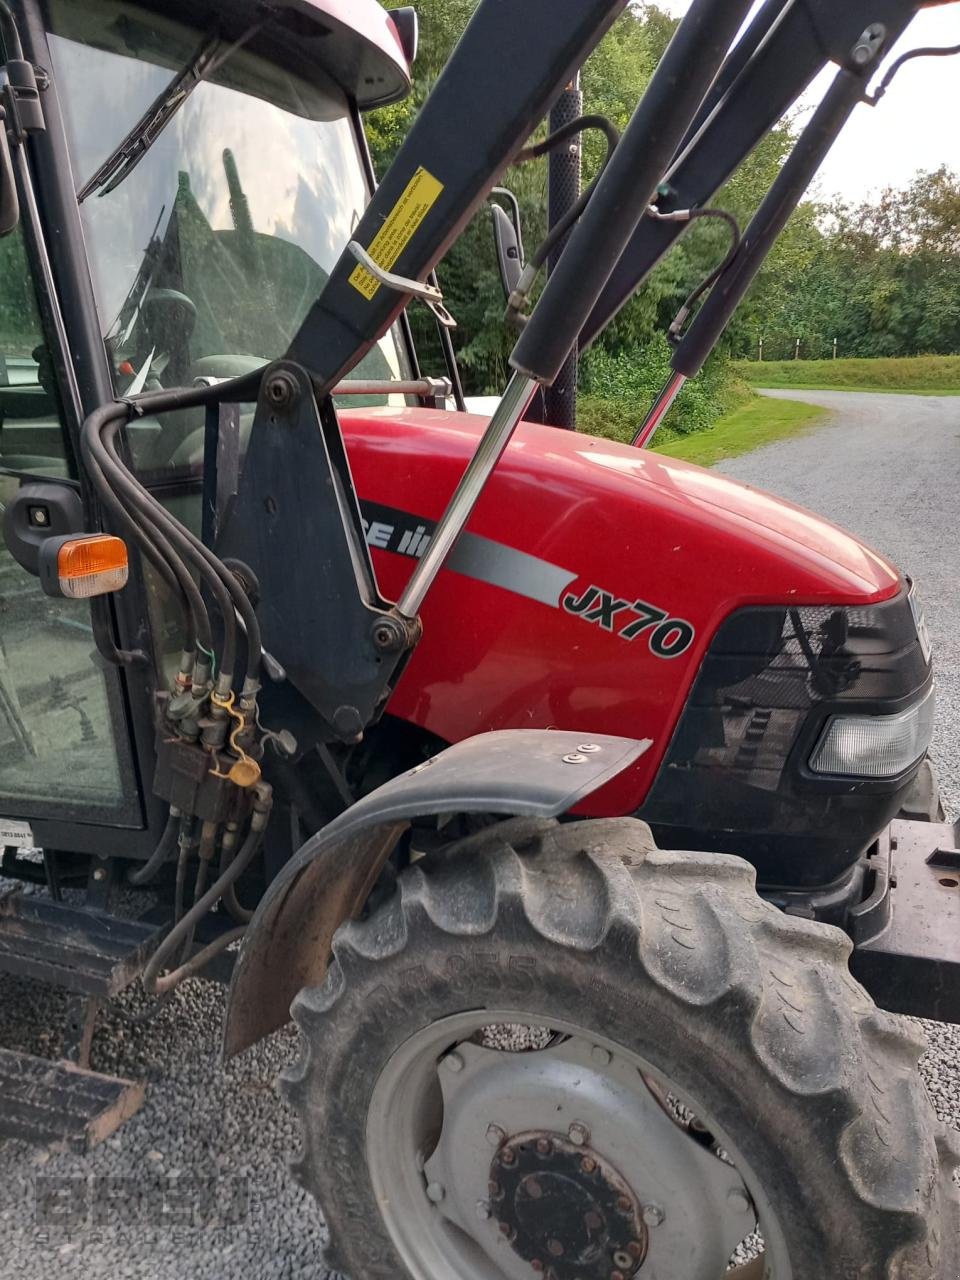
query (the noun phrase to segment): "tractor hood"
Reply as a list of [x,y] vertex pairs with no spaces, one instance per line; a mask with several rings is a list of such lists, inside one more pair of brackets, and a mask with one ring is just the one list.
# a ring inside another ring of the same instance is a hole
[[[452,743],[486,730],[532,727],[650,737],[655,745],[616,785],[616,794],[595,797],[595,813],[624,813],[640,808],[717,631],[733,613],[758,605],[773,609],[863,607],[895,597],[905,586],[896,569],[857,539],[807,511],[698,467],[595,438],[523,424],[495,472],[446,568],[437,579],[422,609],[423,637],[387,706],[391,714]],[[341,416],[378,583],[386,598],[398,599],[486,426],[487,418],[421,409],[364,409]]]
[[[520,427],[478,509],[471,529],[498,505],[497,493],[530,487],[539,494],[576,495],[576,510],[594,502],[624,504],[641,532],[646,523],[694,522],[730,549],[748,547],[780,559],[785,574],[794,573],[796,591],[838,604],[885,598],[899,590],[902,577],[891,563],[847,531],[791,502],[699,466],[599,438],[526,423]],[[425,496],[417,512],[436,520],[488,422],[484,415],[443,413],[420,409],[370,409],[342,415],[352,451],[405,456],[412,490]],[[439,481],[435,468],[454,468],[438,492],[413,475],[422,464]],[[757,581],[758,603],[779,603],[790,588],[784,580],[771,601],[760,601],[763,589]],[[521,545],[543,534],[523,518]]]

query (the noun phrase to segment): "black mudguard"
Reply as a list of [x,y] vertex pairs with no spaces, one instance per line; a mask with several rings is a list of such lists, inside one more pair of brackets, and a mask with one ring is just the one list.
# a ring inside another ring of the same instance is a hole
[[326,971],[333,936],[340,924],[359,913],[390,854],[413,817],[451,813],[497,813],[507,815],[553,817],[563,814],[627,769],[650,747],[651,741],[543,730],[489,732],[460,743],[370,793],[311,838],[288,863],[267,890],[246,933],[230,986],[224,1032],[224,1056],[233,1056],[289,1021],[289,1004],[301,989],[319,985]]

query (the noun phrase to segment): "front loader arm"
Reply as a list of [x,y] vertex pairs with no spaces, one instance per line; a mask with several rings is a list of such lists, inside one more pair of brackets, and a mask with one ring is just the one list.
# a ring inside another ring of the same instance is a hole
[[[795,103],[819,73],[832,62],[859,79],[863,93],[878,64],[909,25],[921,6],[913,0],[864,0],[838,5],[832,0],[770,0],[759,11],[721,73],[672,165],[663,175],[662,193],[656,203],[661,212],[703,207]],[[597,339],[690,224],[659,221],[644,217],[613,269],[581,332],[580,342],[584,350]],[[833,141],[847,119],[837,120]]]
[[[466,225],[566,83],[627,4],[627,0],[483,0],[477,10],[352,237],[381,270],[422,283]],[[288,356],[311,371],[320,397],[342,379],[366,354],[410,300],[413,290],[394,289],[378,281],[347,247],[291,344]]]

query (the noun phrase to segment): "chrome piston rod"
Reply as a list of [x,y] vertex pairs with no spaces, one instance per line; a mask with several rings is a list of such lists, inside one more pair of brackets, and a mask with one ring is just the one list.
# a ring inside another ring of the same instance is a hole
[[411,618],[417,615],[430,588],[462,533],[488,480],[504,452],[539,387],[538,381],[519,374],[514,374],[484,435],[441,519],[429,544],[413,573],[398,604],[399,611]]

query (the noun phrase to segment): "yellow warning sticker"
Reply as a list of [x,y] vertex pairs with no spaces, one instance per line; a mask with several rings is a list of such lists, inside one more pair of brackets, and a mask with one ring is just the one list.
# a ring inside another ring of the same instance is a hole
[[[400,199],[387,218],[367,251],[378,265],[388,271],[392,269],[444,189],[444,185],[421,166],[415,173]],[[367,300],[373,300],[381,286],[375,277],[359,264],[349,277],[349,281]]]

